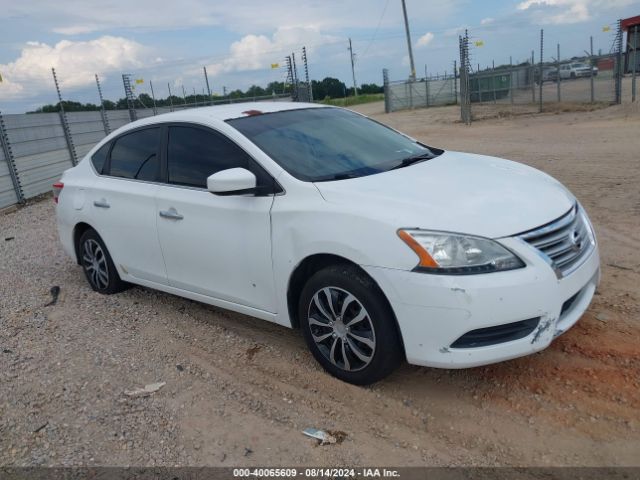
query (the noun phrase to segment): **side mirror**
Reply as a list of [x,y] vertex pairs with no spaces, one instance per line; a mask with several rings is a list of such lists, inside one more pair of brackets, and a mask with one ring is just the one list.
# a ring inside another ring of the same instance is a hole
[[255,193],[257,181],[255,175],[249,171],[243,168],[233,168],[220,171],[212,175],[207,178],[207,189],[212,193],[218,195],[240,195],[244,194]]

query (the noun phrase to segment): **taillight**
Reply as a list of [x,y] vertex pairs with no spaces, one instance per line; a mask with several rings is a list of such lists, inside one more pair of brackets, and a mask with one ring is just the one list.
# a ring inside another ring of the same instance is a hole
[[58,182],[53,184],[52,188],[53,194],[53,199],[56,204],[58,203],[58,199],[61,192],[64,186],[63,182]]

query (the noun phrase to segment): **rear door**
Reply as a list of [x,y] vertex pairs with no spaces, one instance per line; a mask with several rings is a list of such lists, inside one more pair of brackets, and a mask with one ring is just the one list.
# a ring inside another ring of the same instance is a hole
[[156,229],[156,214],[155,195],[158,188],[157,182],[160,175],[160,157],[161,127],[156,126],[138,129],[124,134],[110,142],[103,166],[94,162],[95,169],[100,168],[99,176],[90,193],[91,218],[94,226],[104,241],[119,272],[138,278],[166,285],[166,273]]
[[275,298],[272,268],[270,210],[274,200],[273,191],[261,196],[251,195],[220,196],[210,193],[206,188],[206,177],[221,170],[239,167],[248,169],[256,175],[258,186],[273,185],[273,179],[243,150],[224,135],[209,128],[186,124],[169,126],[166,155],[166,185],[160,186],[157,192],[157,216],[158,233],[166,265],[169,284],[174,287],[269,312],[275,312]]

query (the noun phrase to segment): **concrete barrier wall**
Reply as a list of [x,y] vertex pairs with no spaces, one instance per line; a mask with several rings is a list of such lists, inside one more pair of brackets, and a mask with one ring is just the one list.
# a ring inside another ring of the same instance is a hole
[[[105,125],[100,111],[68,112],[66,118],[72,144],[71,150],[66,138],[60,113],[13,114],[3,115],[4,133],[10,147],[20,187],[21,195],[25,200],[50,191],[53,185],[60,177],[65,170],[73,166],[72,150],[78,162],[101,140],[107,135]],[[9,159],[5,158],[4,150],[0,147],[0,209],[19,202],[19,197],[10,174]],[[130,122],[129,110],[106,111],[108,130],[112,132]],[[136,111],[138,119],[146,118],[155,115],[152,107]],[[289,98],[272,97],[255,100],[264,101],[291,100]],[[157,114],[170,113],[170,107],[157,107]]]
[[17,203],[18,200],[9,171],[9,168],[2,148],[0,148],[0,208],[2,208]]

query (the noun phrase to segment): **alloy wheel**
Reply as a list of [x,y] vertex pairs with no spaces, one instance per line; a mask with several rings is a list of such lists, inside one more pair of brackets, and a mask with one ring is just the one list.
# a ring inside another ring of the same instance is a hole
[[83,253],[82,260],[89,279],[92,285],[99,290],[103,290],[107,288],[109,284],[109,274],[106,256],[100,244],[95,239],[87,239],[83,245]]
[[347,371],[358,371],[368,366],[374,356],[376,345],[375,331],[370,316],[361,302],[352,293],[337,287],[330,286],[318,290],[313,296],[308,308],[308,322],[313,340],[324,357],[340,369]]

